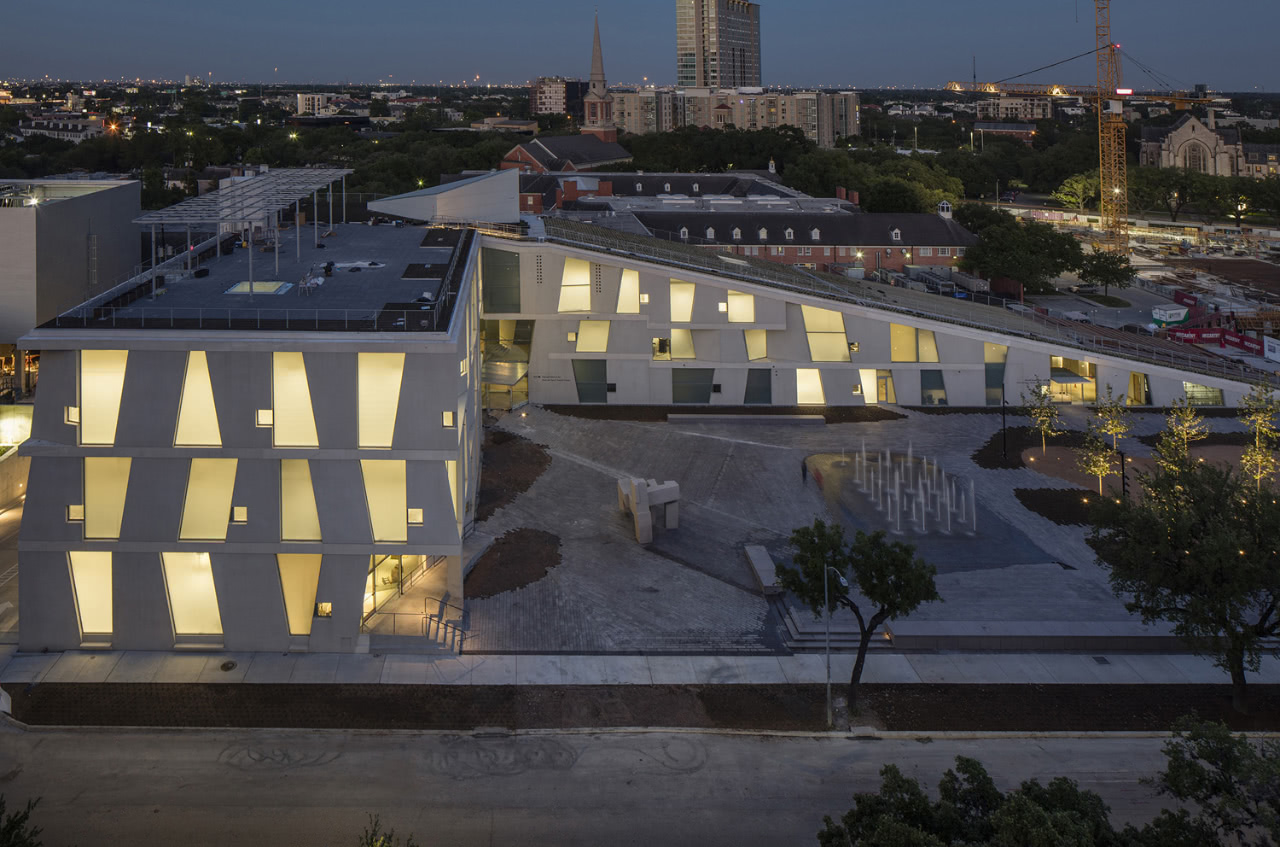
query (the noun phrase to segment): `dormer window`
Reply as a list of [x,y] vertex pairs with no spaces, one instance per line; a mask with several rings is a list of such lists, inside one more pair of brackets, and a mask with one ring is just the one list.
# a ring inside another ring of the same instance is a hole
[[901,242],[901,230],[896,228],[890,231],[891,239],[895,242]]
[[820,241],[821,235],[819,228],[814,228],[811,232],[811,239],[815,242]]
[[758,234],[759,240],[763,241],[767,240],[768,236],[768,232],[767,228],[759,228]]
[[734,241],[740,241],[742,237],[742,232],[740,228],[734,228],[732,232],[732,237]]
[[664,192],[669,194],[670,192],[671,194],[671,184],[669,183],[665,183],[664,186]]
[[947,214],[952,212],[952,206],[948,201],[944,200],[939,203],[938,210],[940,213]]
[[635,189],[638,195],[643,193],[643,184],[638,182],[635,185]]
[[688,240],[689,236],[689,231],[687,227],[682,227],[680,230],[680,238],[683,240]]
[[786,240],[790,241],[794,240],[794,230],[790,228],[787,228],[784,233]]
[[716,232],[714,228],[710,227],[706,231],[706,238],[709,240],[714,240],[716,237]]
[[692,190],[694,193],[698,193],[700,189],[699,188],[699,183],[694,182],[692,186]]

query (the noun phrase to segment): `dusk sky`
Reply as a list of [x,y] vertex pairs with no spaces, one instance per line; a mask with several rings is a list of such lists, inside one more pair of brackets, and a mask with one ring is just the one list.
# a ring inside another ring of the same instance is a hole
[[[456,82],[479,75],[482,83],[522,82],[540,75],[588,76],[592,12],[598,5],[610,83],[674,82],[674,3],[669,0],[576,0],[443,2],[400,0],[290,2],[270,0],[247,4],[174,3],[166,0],[43,0],[5,4],[7,42],[0,63],[0,77],[86,78],[211,76],[220,81],[338,82]],[[970,79],[972,56],[976,54],[980,79],[999,80],[1093,48],[1093,4],[1085,0],[764,0],[762,4],[764,82],[769,85],[940,86],[951,78]],[[1218,90],[1280,90],[1275,34],[1280,28],[1279,0],[1231,0],[1218,11],[1198,0],[1114,0],[1113,33],[1128,53],[1166,76],[1175,88],[1203,82]],[[1031,79],[1081,84],[1094,80],[1093,65],[1086,58]],[[1130,63],[1125,80],[1138,89],[1156,85]]]

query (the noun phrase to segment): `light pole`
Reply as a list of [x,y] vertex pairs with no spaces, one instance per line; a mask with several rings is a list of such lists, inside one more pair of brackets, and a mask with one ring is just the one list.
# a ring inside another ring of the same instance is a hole
[[831,610],[829,605],[828,572],[834,573],[843,588],[848,588],[849,584],[845,577],[832,566],[825,566],[824,571],[824,607],[826,611],[826,641],[825,645],[826,661],[826,713],[828,729],[833,728],[833,719],[831,685],[831,659],[830,640]]

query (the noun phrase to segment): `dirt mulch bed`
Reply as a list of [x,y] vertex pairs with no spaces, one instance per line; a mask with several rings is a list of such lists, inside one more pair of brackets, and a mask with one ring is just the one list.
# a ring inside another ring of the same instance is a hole
[[992,407],[986,406],[972,407],[950,406],[903,406],[903,408],[916,413],[931,415],[1000,415],[1000,406]]
[[[486,726],[512,729],[646,726],[756,730],[820,730],[825,727],[823,685],[451,686],[381,685],[10,683],[3,686],[13,699],[13,716],[27,725],[348,728],[464,731]],[[1280,730],[1280,685],[1253,685],[1254,713],[1240,716],[1232,710],[1228,685],[1017,685],[865,684],[859,690],[860,712],[851,723],[901,731],[1166,731],[1185,713],[1223,721],[1235,730]]]
[[553,568],[561,564],[560,537],[541,530],[523,528],[506,532],[483,554],[467,576],[465,582],[465,596],[470,599],[484,599],[530,585],[542,579]]
[[918,684],[914,685],[863,685],[858,702],[879,717],[886,729],[933,731],[1167,731],[1180,716],[1194,713],[1205,719],[1221,721],[1236,730],[1272,730],[1280,728],[1280,685],[1252,686],[1254,712],[1243,716],[1233,710],[1229,685],[1159,685],[1151,684],[1043,685],[1021,684],[985,685]]
[[1020,488],[1014,490],[1015,495],[1025,508],[1060,525],[1091,526],[1090,513],[1090,492],[1079,489],[1034,489]]
[[[1194,441],[1191,446],[1193,451],[1198,447],[1228,446],[1237,447],[1246,447],[1251,445],[1254,439],[1251,433],[1245,432],[1211,432],[1206,434],[1205,438]],[[1146,445],[1153,448],[1158,445],[1161,433],[1138,436],[1137,440]]]
[[[1038,451],[1041,447],[1041,439],[1038,433],[1026,426],[1008,427],[1007,433],[1008,443],[1006,459],[1002,453],[1002,433],[998,429],[985,444],[972,454],[972,460],[980,467],[987,469],[1020,469],[1026,467],[1022,455],[1024,451],[1033,447]],[[1050,447],[1054,446],[1076,448],[1083,446],[1085,438],[1085,432],[1071,430],[1048,440]]]
[[476,521],[482,522],[507,505],[530,488],[540,475],[550,466],[551,458],[544,447],[517,435],[502,430],[488,429],[482,447],[482,466],[481,483],[477,498]]
[[827,423],[859,423],[904,420],[906,416],[893,411],[874,406],[831,407],[727,406],[642,406],[608,405],[578,406],[548,405],[546,409],[557,414],[584,419],[644,422],[666,422],[669,414],[727,416],[732,415],[757,416],[822,415]]

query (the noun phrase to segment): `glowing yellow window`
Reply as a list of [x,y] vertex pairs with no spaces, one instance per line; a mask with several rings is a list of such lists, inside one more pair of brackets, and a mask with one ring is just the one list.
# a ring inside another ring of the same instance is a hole
[[891,362],[918,362],[917,333],[914,327],[895,324],[891,324]]
[[918,330],[919,361],[923,363],[937,363],[940,361],[934,332],[930,330]]
[[579,322],[576,341],[576,352],[583,353],[605,353],[608,349],[608,341],[610,329],[610,321],[583,320]]
[[455,459],[445,462],[451,498],[451,504],[456,521],[458,517],[458,463]]
[[84,462],[84,533],[86,539],[119,539],[131,468],[131,459],[116,457],[85,457]]
[[209,553],[177,553],[162,553],[162,561],[174,632],[178,636],[219,635],[223,632]]
[[820,370],[816,369],[797,369],[797,400],[799,405],[825,405],[825,399]]
[[124,350],[81,350],[80,355],[80,443],[84,445],[110,446],[114,443],[125,376],[128,352]]
[[591,308],[591,282],[590,263],[584,260],[566,257],[562,280],[558,310],[562,313],[571,312],[589,312]]
[[671,317],[671,323],[688,323],[692,321],[692,317],[696,288],[695,284],[672,279],[670,283]]
[[729,290],[727,296],[727,302],[728,322],[733,323],[755,323],[754,295]]
[[308,460],[281,460],[281,538],[285,541],[322,541],[320,524]]
[[748,360],[751,361],[756,361],[767,358],[767,335],[766,330],[761,329],[744,331]]
[[111,552],[90,552],[76,551],[69,554],[75,605],[83,638],[88,635],[103,635],[113,633],[112,556]]
[[358,415],[359,447],[364,448],[392,448],[405,359],[404,353],[362,353],[358,353]]
[[206,353],[202,351],[191,351],[188,356],[176,430],[175,446],[216,447],[221,446],[220,430],[208,366]]
[[804,305],[802,309],[812,362],[850,362],[851,358],[842,314],[835,311]]
[[318,554],[277,554],[277,561],[289,630],[292,636],[306,636],[310,634],[322,561],[322,556]]
[[692,331],[687,329],[671,329],[671,359],[692,359],[696,358]]
[[861,393],[867,405],[876,405],[878,402],[878,373],[876,369],[859,369]]
[[318,447],[318,439],[304,359],[302,353],[274,352],[273,357],[273,444],[277,447]]
[[637,271],[631,270],[623,270],[616,312],[620,314],[638,314],[641,301],[639,289],[639,276]]
[[402,460],[362,460],[361,464],[371,528],[375,542],[407,542],[407,509],[406,462]]
[[180,533],[180,540],[196,540],[225,541],[230,516],[238,459],[192,459],[184,504]]

